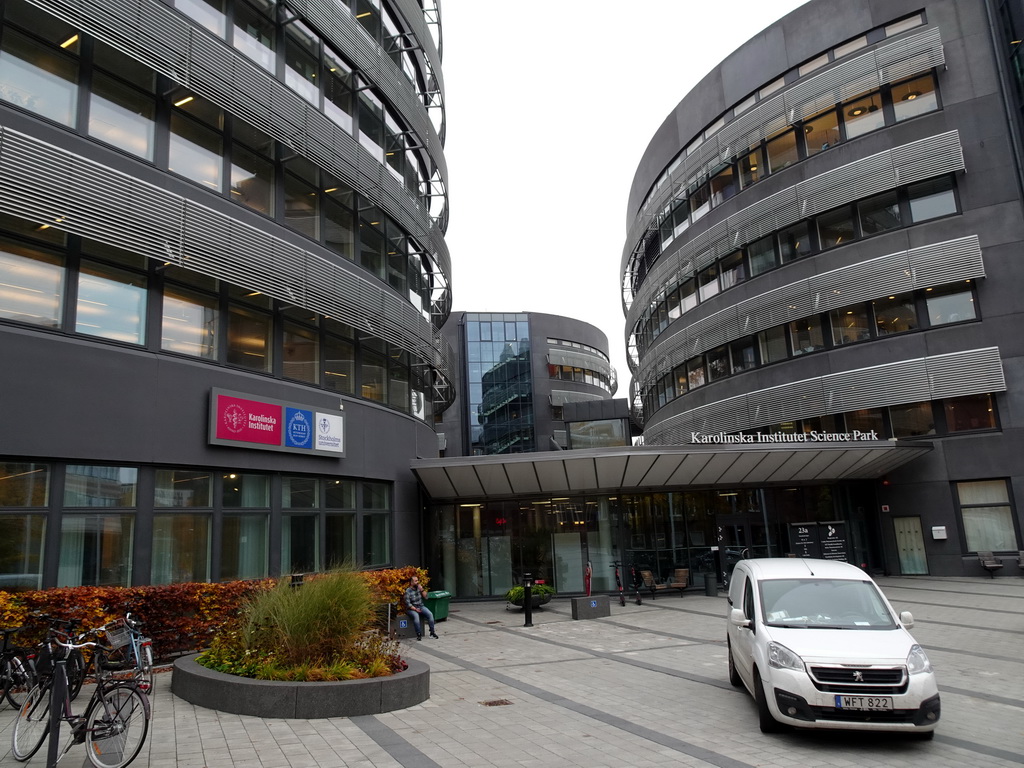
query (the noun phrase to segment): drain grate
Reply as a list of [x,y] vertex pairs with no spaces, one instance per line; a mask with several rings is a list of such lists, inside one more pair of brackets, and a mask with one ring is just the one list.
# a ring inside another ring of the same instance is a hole
[[513,703],[509,700],[505,699],[498,699],[494,700],[479,702],[484,706],[503,706],[510,705]]

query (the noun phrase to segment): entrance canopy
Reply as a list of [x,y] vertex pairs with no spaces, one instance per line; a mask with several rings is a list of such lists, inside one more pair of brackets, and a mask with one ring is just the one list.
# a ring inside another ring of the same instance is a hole
[[846,480],[875,479],[931,450],[928,443],[901,444],[891,441],[804,444],[736,445],[639,446],[610,449],[573,450],[494,456],[480,456],[413,460],[411,467],[433,500],[468,498],[484,499],[543,494],[576,494],[605,491],[628,493],[686,486],[729,488],[784,484],[819,484]]

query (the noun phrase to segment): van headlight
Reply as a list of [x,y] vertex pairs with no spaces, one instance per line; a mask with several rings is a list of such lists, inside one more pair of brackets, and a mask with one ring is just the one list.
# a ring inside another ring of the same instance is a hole
[[786,647],[773,641],[768,643],[767,650],[768,659],[770,667],[789,669],[800,671],[804,671],[804,662],[799,656]]
[[932,671],[930,662],[924,650],[919,645],[915,644],[911,648],[907,658],[907,665],[909,674],[927,673]]

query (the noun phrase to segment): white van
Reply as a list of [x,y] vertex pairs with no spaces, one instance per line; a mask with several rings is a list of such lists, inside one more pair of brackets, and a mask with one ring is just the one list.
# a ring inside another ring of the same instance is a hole
[[898,616],[873,580],[861,569],[843,562],[798,558],[765,558],[739,561],[733,571],[729,591],[730,608],[727,626],[729,679],[734,686],[744,685],[757,702],[761,731],[777,732],[788,727],[901,731],[931,738],[940,716],[940,701],[936,681],[927,655],[907,631],[914,623],[909,611]]

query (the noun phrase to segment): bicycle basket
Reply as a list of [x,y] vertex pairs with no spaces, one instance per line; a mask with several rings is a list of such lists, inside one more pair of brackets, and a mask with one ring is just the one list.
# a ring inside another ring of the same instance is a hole
[[104,630],[107,642],[111,648],[119,648],[126,645],[130,642],[131,635],[131,631],[125,624],[123,620],[119,620],[107,626]]

